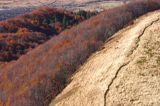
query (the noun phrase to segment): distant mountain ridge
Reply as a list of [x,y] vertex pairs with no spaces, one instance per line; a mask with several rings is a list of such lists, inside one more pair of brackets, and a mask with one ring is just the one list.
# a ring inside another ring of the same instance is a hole
[[[83,10],[93,10],[93,11],[97,9],[101,11],[105,10],[106,9],[116,7],[123,4],[124,3],[118,0],[114,1],[110,0],[3,0],[1,1],[0,2],[0,20],[4,20],[8,18],[11,18],[17,15],[18,14],[29,12],[38,7],[45,6],[53,7],[58,8],[66,8],[64,9],[74,11]],[[109,3],[107,2],[110,1]]]
[[0,8],[8,8],[15,7],[13,8],[20,7],[29,7],[38,6],[52,4],[56,3],[60,3],[59,5],[67,4],[82,3],[93,2],[97,2],[112,1],[131,1],[129,0],[33,0],[35,1],[31,0],[15,0],[17,1],[11,0],[7,0],[3,1],[0,1]]

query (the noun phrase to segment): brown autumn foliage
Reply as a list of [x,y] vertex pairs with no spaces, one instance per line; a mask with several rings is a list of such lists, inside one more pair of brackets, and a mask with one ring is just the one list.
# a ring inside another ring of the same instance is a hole
[[29,48],[34,48],[38,46],[38,44],[44,43],[46,41],[51,38],[51,37],[56,35],[63,31],[66,28],[77,24],[83,20],[82,17],[78,16],[71,12],[60,9],[44,7],[39,9],[33,11],[33,12],[18,16],[15,18],[0,22],[0,61],[9,61],[18,59],[21,55],[26,53],[31,49]]
[[30,50],[31,49],[46,41],[48,38],[45,34],[37,32],[29,32],[25,29],[20,29],[19,32],[14,34],[10,33],[1,34],[0,37],[0,61],[9,61],[15,59],[16,59],[22,55],[20,54],[23,54]]
[[100,14],[70,29],[68,29],[59,35],[54,37],[50,40],[44,44],[33,50],[26,55],[23,56],[15,62],[9,64],[5,67],[1,69],[0,78],[0,103],[4,106],[44,106],[48,105],[55,96],[62,91],[62,90],[69,82],[68,78],[74,73],[77,67],[85,61],[88,57],[92,53],[98,49],[108,37],[112,36],[115,32],[122,28],[128,23],[134,19],[148,12],[153,10],[160,9],[160,0],[152,0],[150,1],[141,1],[135,2],[119,7],[112,9],[107,10]]

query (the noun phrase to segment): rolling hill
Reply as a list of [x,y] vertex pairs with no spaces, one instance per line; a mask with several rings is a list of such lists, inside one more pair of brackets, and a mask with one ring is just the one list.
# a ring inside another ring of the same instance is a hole
[[[72,82],[71,76],[75,73],[77,68],[83,64],[89,57],[92,53],[103,48],[101,48],[105,41],[109,40],[111,36],[121,29],[129,25],[129,24],[133,24],[133,20],[149,12],[160,9],[160,0],[152,0],[150,1],[138,1],[127,4],[111,9],[102,12],[96,16],[91,18],[76,25],[71,28],[64,31],[58,35],[53,37],[49,40],[41,45],[21,56],[15,61],[7,63],[2,67],[0,67],[0,105],[5,106],[44,106],[49,105],[52,100],[68,85]],[[126,49],[127,51],[129,46],[126,45],[132,44],[132,41],[136,41],[134,48],[138,50],[139,45],[139,40],[146,30],[156,22],[158,22],[158,15],[154,18],[144,19],[146,23],[144,26],[143,22],[137,29],[137,27],[126,36],[124,34],[124,39],[123,39],[114,43],[120,42],[118,46],[116,46],[110,54],[112,55],[103,56],[102,60],[109,57],[113,57],[113,60],[119,59],[112,64],[114,71],[108,74],[104,73],[99,73],[103,75],[108,75],[111,81],[107,84],[103,83],[101,88],[97,85],[100,89],[105,89],[106,91],[104,98],[105,99],[108,95],[109,90],[112,85],[112,83],[116,78],[121,67],[126,66],[133,59],[129,56],[132,56],[136,50],[131,50],[127,61],[122,61],[125,57]],[[10,21],[6,21],[8,26],[6,31],[6,28],[2,26],[2,33],[6,32],[11,33],[20,32],[16,28],[24,24],[17,24],[17,23],[25,22],[24,26],[28,29],[28,24],[34,26],[32,23],[39,26],[37,23],[37,17],[29,17],[30,19],[35,18],[31,22],[27,21],[11,20],[12,23],[10,25]],[[40,30],[34,27],[28,30],[38,31],[47,35],[51,32],[49,31]],[[88,101],[87,103],[93,103],[94,101],[90,101],[88,100],[93,98],[85,99],[84,100]],[[43,29],[49,28],[43,25],[39,27]],[[10,35],[11,39],[16,39],[14,35]],[[48,14],[48,12],[44,12],[45,14],[39,17],[42,17]],[[97,59],[97,64],[103,62]],[[1,48],[6,47],[2,42]],[[115,102],[113,101],[111,102],[104,102],[104,104]],[[60,103],[61,106],[61,101],[58,100],[57,105]],[[4,35],[4,41],[9,37],[7,35],[6,39]],[[66,96],[72,95],[72,91]],[[16,42],[23,42],[21,39]],[[92,95],[97,93],[95,92],[91,92]],[[96,67],[92,67],[92,70],[97,68]],[[106,68],[102,67],[102,71]],[[94,77],[94,73],[90,76]],[[127,99],[125,95],[123,99]],[[66,101],[64,104],[70,103]],[[137,37],[137,40],[132,40]],[[103,78],[98,80],[103,81]],[[44,21],[45,24],[49,22]],[[87,102],[79,102],[80,103],[85,103]],[[28,17],[24,15],[25,17],[24,19]],[[23,32],[25,30],[19,30]],[[97,66],[92,64],[91,64],[92,66]],[[97,65],[100,68],[101,65]],[[102,99],[98,99],[102,102]],[[106,66],[111,64],[108,63]],[[74,21],[75,18],[72,17]],[[149,52],[148,54],[153,54]],[[154,41],[158,40],[158,36],[157,39]],[[87,73],[84,75],[88,75]],[[106,89],[106,85],[108,89]],[[94,102],[98,103],[98,101]],[[157,34],[154,35],[157,36]],[[76,89],[75,92],[76,95]]]
[[131,25],[115,34],[109,41],[105,43],[103,49],[93,54],[87,61],[87,62],[78,69],[76,74],[72,76],[72,80],[70,84],[53,100],[50,106],[125,106],[147,106],[145,105],[154,106],[160,106],[160,87],[159,89],[160,84],[159,79],[160,81],[160,11],[156,11],[151,13],[147,14],[140,18],[135,21],[133,25]]

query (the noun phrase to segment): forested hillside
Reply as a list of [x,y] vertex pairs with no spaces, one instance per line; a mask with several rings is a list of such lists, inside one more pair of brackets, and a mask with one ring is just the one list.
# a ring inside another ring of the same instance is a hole
[[52,37],[57,35],[65,29],[71,28],[69,27],[76,25],[86,19],[87,19],[96,14],[93,12],[80,11],[76,13],[71,12],[60,9],[44,7],[39,9],[33,11],[33,12],[18,16],[12,19],[5,20],[0,22],[0,61],[10,61],[18,59],[21,55],[26,53],[32,49],[43,43]]

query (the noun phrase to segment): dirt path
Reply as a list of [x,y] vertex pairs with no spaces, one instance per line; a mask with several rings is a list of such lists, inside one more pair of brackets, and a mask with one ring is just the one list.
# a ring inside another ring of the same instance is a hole
[[104,45],[104,49],[92,55],[88,60],[83,66],[79,68],[78,72],[73,76],[72,81],[63,91],[60,95],[57,96],[55,100],[53,100],[50,106],[124,106],[122,105],[129,106],[138,106],[136,105],[143,106],[160,106],[160,87],[159,89],[160,83],[160,11],[156,12],[150,13],[136,20],[134,24],[122,30],[113,36],[110,41],[109,41]]

